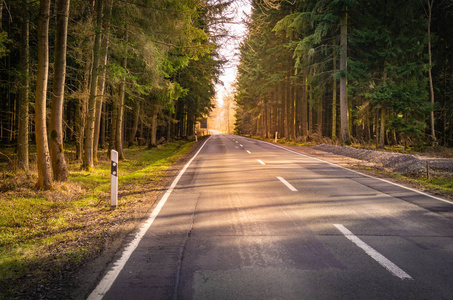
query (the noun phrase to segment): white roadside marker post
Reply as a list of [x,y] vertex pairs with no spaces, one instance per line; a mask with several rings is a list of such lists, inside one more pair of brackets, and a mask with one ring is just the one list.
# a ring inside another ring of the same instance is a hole
[[111,150],[111,208],[112,210],[116,208],[118,200],[118,152],[114,150]]
[[277,143],[278,132],[276,130],[275,135],[275,143]]

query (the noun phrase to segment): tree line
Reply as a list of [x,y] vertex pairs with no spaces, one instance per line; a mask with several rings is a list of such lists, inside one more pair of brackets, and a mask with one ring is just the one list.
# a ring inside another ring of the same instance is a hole
[[135,143],[156,146],[160,141],[192,136],[197,119],[208,114],[213,106],[211,100],[215,92],[214,88],[223,62],[218,52],[220,42],[225,33],[219,24],[225,21],[223,13],[233,1],[211,0],[164,0],[160,1],[142,0],[127,1],[111,0],[42,0],[38,1],[17,0],[0,2],[0,98],[0,139],[3,146],[16,146],[18,166],[27,171],[30,167],[30,146],[35,144],[38,175],[37,187],[48,190],[54,181],[65,181],[69,178],[64,145],[70,143],[75,146],[77,159],[85,170],[91,170],[98,159],[98,149],[117,149],[120,159],[124,157],[123,149]]
[[341,0],[301,1],[252,0],[253,9],[248,21],[248,35],[241,46],[241,59],[237,84],[236,99],[238,106],[236,128],[237,132],[257,134],[268,137],[278,132],[279,136],[292,140],[308,140],[318,138],[327,138],[347,144],[353,142],[374,144],[378,147],[395,144],[421,146],[434,145],[453,146],[453,75],[451,46],[453,41],[452,23],[453,3],[447,0],[371,1]]

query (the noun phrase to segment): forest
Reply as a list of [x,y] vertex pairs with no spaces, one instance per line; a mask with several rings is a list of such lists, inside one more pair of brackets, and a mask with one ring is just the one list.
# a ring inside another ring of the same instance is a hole
[[389,145],[409,146],[419,149],[436,146],[453,147],[453,22],[453,1],[447,0],[372,1],[342,0],[296,1],[254,0],[252,13],[247,24],[249,32],[241,47],[241,57],[235,98],[238,105],[236,127],[238,133],[273,137],[277,131],[279,138],[295,141],[321,141],[345,144],[365,144],[381,149]]
[[160,1],[140,0],[128,1],[106,0],[43,0],[39,1],[15,0],[0,3],[0,98],[0,148],[14,150],[15,155],[0,154],[0,160],[8,162],[27,172],[33,163],[37,165],[37,188],[49,189],[55,181],[68,181],[66,149],[74,149],[76,158],[82,168],[89,171],[94,168],[100,151],[118,150],[120,158],[124,158],[123,148],[136,144],[153,147],[162,142],[191,137],[198,119],[206,116],[213,107],[212,99],[223,62],[218,52],[220,42],[225,35],[220,24],[225,21],[224,10],[228,8],[232,1],[164,0]]

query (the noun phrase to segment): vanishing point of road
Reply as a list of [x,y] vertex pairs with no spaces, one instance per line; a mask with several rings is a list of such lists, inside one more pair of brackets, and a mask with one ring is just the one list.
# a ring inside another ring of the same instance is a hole
[[265,142],[232,135],[215,135],[201,144],[197,153],[179,174],[157,204],[152,214],[124,249],[119,260],[114,262],[88,299],[453,299],[453,203],[371,177]]

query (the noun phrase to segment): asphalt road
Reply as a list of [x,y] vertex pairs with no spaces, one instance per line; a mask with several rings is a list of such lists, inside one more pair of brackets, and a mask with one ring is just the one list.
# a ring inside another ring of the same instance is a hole
[[132,249],[124,266],[116,261],[109,280],[104,280],[92,294],[93,299],[453,299],[453,219],[439,213],[453,211],[453,203],[443,202],[391,184],[305,156],[288,151],[268,143],[237,136],[214,135],[210,138],[166,196],[166,201],[159,212],[143,231],[143,238]]

